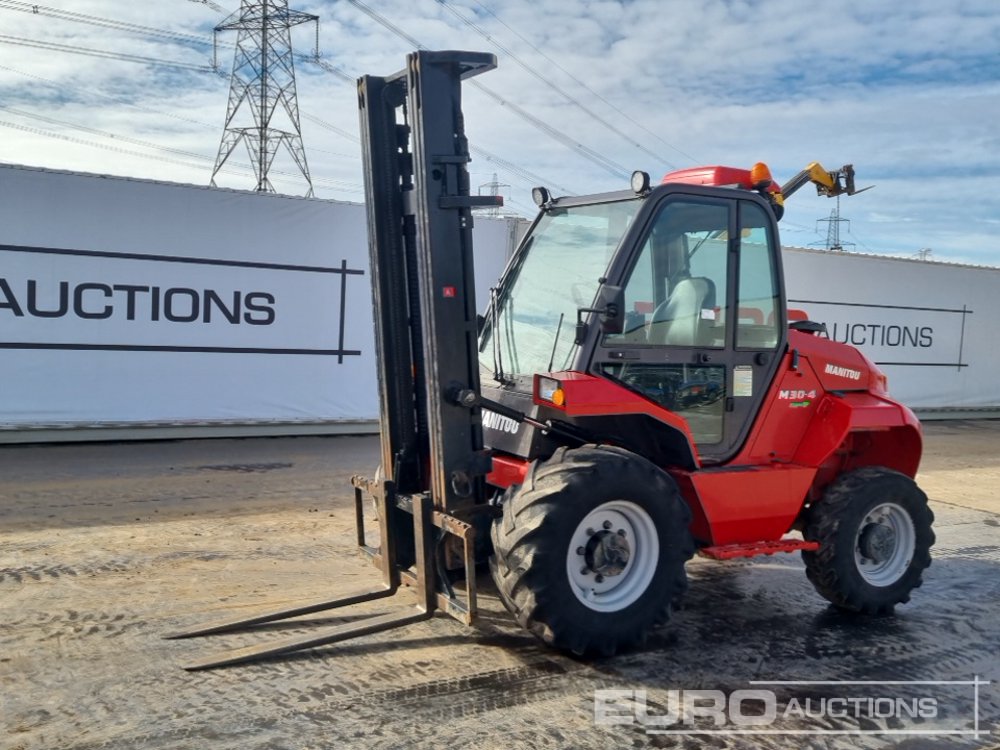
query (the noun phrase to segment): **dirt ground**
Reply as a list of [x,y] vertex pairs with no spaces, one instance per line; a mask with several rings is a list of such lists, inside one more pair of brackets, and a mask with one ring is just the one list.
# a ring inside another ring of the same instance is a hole
[[[882,748],[997,747],[1000,733],[1000,421],[927,423],[925,460],[918,480],[932,500],[938,542],[923,587],[892,617],[859,620],[836,613],[811,589],[797,554],[729,564],[696,559],[688,566],[692,586],[683,606],[640,653],[583,662],[548,651],[513,623],[482,578],[481,621],[471,630],[446,617],[289,658],[225,670],[189,673],[180,665],[215,651],[311,630],[300,622],[208,639],[167,641],[161,635],[207,620],[354,591],[376,583],[376,573],[353,549],[352,473],[370,473],[378,458],[376,437],[293,438],[0,447],[0,748],[11,750],[126,748],[474,748],[743,747]],[[782,700],[874,694],[868,681],[953,681],[961,685],[882,686],[882,695],[904,690],[941,691],[935,717],[864,719],[859,723],[828,718],[781,718],[771,727],[800,735],[650,734],[648,724],[596,725],[595,690],[647,690],[650,713],[663,713],[671,690],[746,690],[752,681],[855,681],[838,685],[772,685]],[[362,608],[379,613],[404,604],[391,601]],[[328,614],[313,619],[342,623]]]

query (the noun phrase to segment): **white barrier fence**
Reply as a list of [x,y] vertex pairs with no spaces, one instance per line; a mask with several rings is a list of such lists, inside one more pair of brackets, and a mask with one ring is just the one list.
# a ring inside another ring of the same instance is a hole
[[[365,210],[362,205],[0,166],[0,349],[6,377],[0,396],[0,425],[8,430],[165,424],[358,422],[378,418]],[[474,230],[479,298],[487,300],[490,283],[502,272],[522,221],[477,218]]]
[[804,309],[811,319],[826,323],[830,338],[855,345],[887,373],[892,396],[917,409],[1000,409],[1000,347],[996,347],[993,327],[1000,311],[1000,269],[953,265],[871,255],[788,249],[783,254],[790,307]]
[[[0,440],[28,440],[41,429],[126,428],[115,437],[136,436],[143,426],[264,425],[277,434],[292,425],[371,426],[377,411],[365,211],[358,205],[0,165],[0,350],[5,378],[0,395]],[[856,345],[888,373],[892,394],[915,408],[926,409],[1000,409],[1000,349],[992,342],[992,323],[1000,306],[1000,270],[786,248],[784,259],[790,305],[827,324],[830,337]],[[512,250],[523,220],[476,218],[475,231],[477,294],[481,307]]]

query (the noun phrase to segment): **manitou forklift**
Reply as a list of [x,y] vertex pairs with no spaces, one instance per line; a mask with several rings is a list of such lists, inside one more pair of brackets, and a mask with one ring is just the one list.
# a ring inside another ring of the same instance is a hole
[[[809,578],[820,594],[842,610],[866,614],[884,613],[908,599],[930,561],[933,515],[914,480],[921,454],[921,427],[910,410],[888,398],[884,374],[857,349],[827,339],[823,326],[786,307],[777,224],[787,196],[810,182],[825,196],[856,193],[851,166],[829,173],[815,163],[781,187],[761,163],[749,169],[710,167],[675,172],[653,187],[647,174],[636,172],[627,191],[558,199],[541,187],[533,192],[540,211],[480,316],[473,284],[472,208],[500,203],[493,197],[470,197],[460,81],[495,68],[495,57],[484,53],[420,51],[409,55],[406,69],[388,77],[365,76],[359,82],[380,400],[381,468],[374,479],[354,478],[359,546],[383,572],[376,590],[207,626],[179,636],[218,633],[396,595],[409,589],[417,606],[193,663],[191,669],[235,664],[344,640],[429,618],[438,608],[469,624],[476,618],[476,563],[488,560],[500,598],[521,625],[553,647],[578,654],[610,654],[639,645],[651,628],[666,621],[686,585],[685,564],[694,553],[721,560],[801,550]],[[364,524],[370,495],[381,527],[378,546],[369,545]]]

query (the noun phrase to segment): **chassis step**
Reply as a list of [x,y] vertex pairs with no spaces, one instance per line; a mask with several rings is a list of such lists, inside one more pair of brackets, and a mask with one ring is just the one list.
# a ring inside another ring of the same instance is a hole
[[744,543],[704,547],[698,550],[698,554],[704,557],[720,560],[755,557],[761,555],[771,555],[784,552],[807,551],[816,551],[820,546],[818,542],[795,539],[783,539],[775,541]]

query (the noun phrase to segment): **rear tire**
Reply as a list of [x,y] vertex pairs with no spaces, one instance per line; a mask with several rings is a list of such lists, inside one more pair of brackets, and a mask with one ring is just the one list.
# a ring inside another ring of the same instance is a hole
[[898,472],[882,467],[867,467],[846,474],[830,485],[821,501],[811,507],[804,535],[805,539],[820,542],[820,548],[813,552],[803,552],[807,576],[821,595],[841,609],[866,614],[883,614],[891,612],[896,604],[909,602],[911,591],[921,585],[923,572],[931,563],[930,549],[935,540],[932,524],[934,516],[927,503],[927,498],[912,479]]
[[521,486],[508,489],[503,501],[503,516],[492,525],[493,554],[490,567],[501,598],[520,624],[550,646],[579,654],[610,654],[642,644],[650,628],[669,619],[672,602],[681,596],[688,586],[684,566],[695,550],[688,528],[690,513],[673,480],[652,463],[621,448],[593,445],[574,449],[559,448],[549,460],[534,462]]

